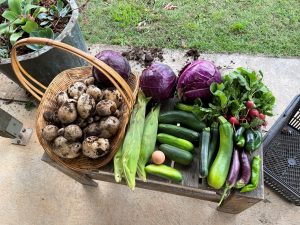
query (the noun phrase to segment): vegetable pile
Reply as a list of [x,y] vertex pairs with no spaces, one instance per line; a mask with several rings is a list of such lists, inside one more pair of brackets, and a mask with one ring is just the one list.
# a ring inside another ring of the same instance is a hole
[[[233,188],[238,189],[242,192],[247,192],[255,190],[259,184],[261,165],[260,158],[257,154],[251,161],[251,154],[255,154],[256,150],[260,148],[262,141],[261,127],[266,125],[266,116],[271,116],[275,100],[274,96],[262,81],[262,73],[239,68],[222,77],[216,66],[209,61],[197,60],[185,66],[180,73],[176,89],[177,97],[173,88],[176,84],[176,79],[171,68],[163,64],[153,64],[142,72],[141,87],[147,97],[152,97],[152,102],[160,102],[169,98],[175,98],[180,101],[175,104],[175,110],[166,111],[159,114],[159,105],[154,106],[150,111],[145,119],[145,106],[148,100],[140,92],[124,141],[127,145],[118,152],[114,159],[115,175],[117,183],[124,177],[129,187],[134,190],[136,172],[144,182],[147,178],[147,174],[158,176],[176,182],[181,182],[183,178],[181,171],[164,164],[167,159],[183,166],[188,166],[195,161],[195,148],[199,148],[199,169],[198,173],[200,178],[206,179],[209,186],[215,189],[225,188],[219,205]],[[129,153],[125,155],[125,148]]]

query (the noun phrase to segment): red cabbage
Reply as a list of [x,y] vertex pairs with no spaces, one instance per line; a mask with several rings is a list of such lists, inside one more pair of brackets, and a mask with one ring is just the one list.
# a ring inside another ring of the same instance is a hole
[[180,100],[187,101],[192,101],[198,98],[208,99],[210,96],[211,98],[210,85],[213,82],[221,83],[221,75],[219,71],[214,64],[208,61],[202,60],[196,60],[191,63],[187,64],[182,70],[179,75],[177,87],[178,96]]
[[145,69],[142,73],[140,81],[140,86],[142,90],[147,97],[152,97],[153,100],[160,101],[165,100],[171,97],[173,97],[175,91],[176,83],[177,78],[175,74],[169,66],[161,63],[152,63],[149,67]]
[[[102,61],[114,69],[119,75],[123,77],[124,80],[127,80],[131,72],[131,68],[127,59],[123,57],[120,53],[110,50],[105,50],[100,52],[94,56],[98,59]],[[113,86],[113,85],[106,76],[99,71],[99,70],[94,67],[93,68],[92,73],[95,79],[97,85],[103,87],[108,87]]]

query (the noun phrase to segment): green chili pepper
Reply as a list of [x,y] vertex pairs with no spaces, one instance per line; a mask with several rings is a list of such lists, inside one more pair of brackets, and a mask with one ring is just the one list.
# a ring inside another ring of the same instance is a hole
[[242,188],[240,192],[244,193],[245,192],[249,192],[256,189],[259,183],[260,176],[261,164],[261,160],[260,156],[256,155],[252,160],[251,169],[251,183]]
[[246,127],[240,127],[236,130],[235,135],[235,140],[237,143],[242,136],[243,138],[243,135],[246,129],[244,128]]
[[262,143],[262,138],[263,140],[262,135],[262,134],[260,130],[255,130],[253,131],[254,135],[254,149],[257,150],[260,146]]
[[244,136],[241,136],[236,144],[236,146],[238,146],[240,148],[244,147],[246,141]]
[[255,147],[255,137],[254,133],[251,129],[247,129],[245,135],[246,133],[246,142],[245,147],[247,151],[251,152],[256,150]]

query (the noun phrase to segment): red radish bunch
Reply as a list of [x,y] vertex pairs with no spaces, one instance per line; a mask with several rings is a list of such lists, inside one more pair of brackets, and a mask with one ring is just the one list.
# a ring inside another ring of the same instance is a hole
[[229,122],[234,126],[235,125],[239,125],[240,124],[237,118],[233,116],[231,118],[230,116]]

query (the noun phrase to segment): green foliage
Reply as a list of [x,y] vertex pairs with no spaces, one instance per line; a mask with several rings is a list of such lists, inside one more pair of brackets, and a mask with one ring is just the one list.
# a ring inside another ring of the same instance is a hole
[[[208,108],[198,104],[194,106],[193,113],[199,118],[203,120],[212,120],[217,119],[218,116],[223,115],[227,115],[229,114],[236,117],[238,119],[242,118],[246,118],[248,111],[246,108],[246,103],[248,100],[252,100],[259,111],[264,114],[271,116],[273,107],[275,103],[275,98],[272,93],[262,81],[263,76],[261,72],[257,73],[255,71],[251,71],[244,68],[238,68],[238,69],[224,76],[220,84],[214,83],[211,84],[210,89],[213,96],[211,101],[212,102],[208,104]],[[258,119],[252,120],[251,125],[247,124],[247,126],[255,127],[264,123],[265,122],[257,118]]]
[[[69,3],[65,6],[62,0],[58,0],[56,5],[52,5],[50,9],[48,9],[39,5],[40,0],[8,0],[8,9],[3,12],[2,17],[6,20],[0,26],[0,35],[9,37],[12,46],[16,41],[24,36],[38,37],[49,38],[54,38],[54,34],[52,29],[50,27],[50,22],[55,19],[59,19],[67,16],[70,11]],[[43,46],[37,45],[28,45],[27,47],[33,50],[37,50]],[[1,56],[8,55],[3,53]]]

